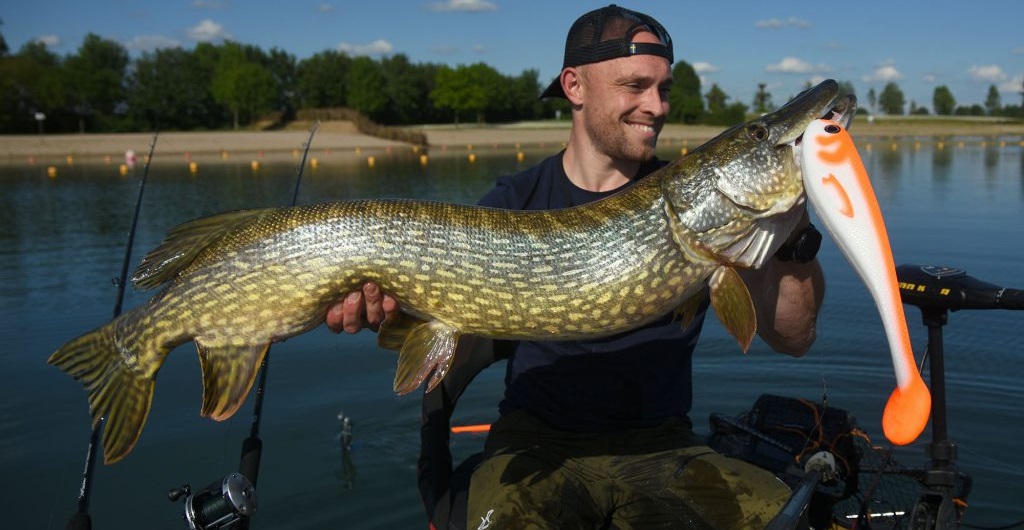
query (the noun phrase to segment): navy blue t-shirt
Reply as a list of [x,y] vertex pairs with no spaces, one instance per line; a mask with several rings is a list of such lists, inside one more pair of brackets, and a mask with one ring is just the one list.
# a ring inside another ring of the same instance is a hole
[[[595,340],[579,341],[521,341],[496,345],[515,349],[507,367],[505,396],[500,406],[501,414],[520,408],[561,429],[582,432],[607,431],[654,425],[670,418],[686,418],[692,403],[692,357],[708,305],[706,300],[691,324],[686,330],[669,314],[655,322],[637,330]],[[545,210],[581,205],[607,196],[615,192],[593,192],[576,187],[568,178],[562,165],[564,151],[517,175],[500,178],[493,189],[480,200],[479,205],[522,210]],[[641,167],[638,176],[627,185],[664,166],[664,162],[655,159]]]

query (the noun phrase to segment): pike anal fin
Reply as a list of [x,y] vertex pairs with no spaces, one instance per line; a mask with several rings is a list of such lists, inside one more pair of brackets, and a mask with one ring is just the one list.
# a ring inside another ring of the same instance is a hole
[[401,348],[394,383],[394,391],[399,394],[407,394],[415,389],[433,372],[427,391],[432,390],[446,375],[452,362],[460,333],[458,329],[435,321],[420,323],[409,332],[405,342]]
[[270,344],[266,343],[251,345],[225,345],[209,346],[196,339],[196,344],[203,374],[203,402],[201,415],[219,421],[230,418],[244,402]]

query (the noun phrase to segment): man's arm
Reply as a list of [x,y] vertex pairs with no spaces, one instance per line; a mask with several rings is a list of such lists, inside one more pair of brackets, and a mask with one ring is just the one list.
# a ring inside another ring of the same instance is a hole
[[[772,256],[760,270],[740,270],[741,276],[748,287],[754,303],[757,319],[757,333],[775,351],[801,357],[809,350],[816,337],[816,319],[823,301],[825,286],[824,276],[817,258],[805,263],[797,261],[784,261]],[[809,223],[806,212],[793,233],[800,233]]]

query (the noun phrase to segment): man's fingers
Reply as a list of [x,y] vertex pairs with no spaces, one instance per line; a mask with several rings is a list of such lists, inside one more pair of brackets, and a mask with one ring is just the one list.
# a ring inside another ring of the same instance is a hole
[[363,294],[359,291],[355,291],[350,293],[346,296],[342,305],[343,314],[342,323],[342,328],[349,333],[356,333],[363,327]]
[[376,330],[384,319],[386,315],[383,306],[383,301],[384,297],[376,283],[369,282],[364,285],[362,289],[363,298],[365,299],[365,309],[366,321],[369,326]]

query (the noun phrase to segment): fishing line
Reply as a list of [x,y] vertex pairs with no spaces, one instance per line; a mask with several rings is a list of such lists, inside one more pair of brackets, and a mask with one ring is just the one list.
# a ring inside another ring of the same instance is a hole
[[[78,506],[77,511],[72,517],[67,526],[68,530],[91,529],[91,518],[88,513],[95,463],[96,452],[100,442],[99,434],[105,419],[101,417],[92,430],[88,444],[82,480],[77,501]],[[113,310],[113,317],[117,318],[122,312],[125,288],[139,216],[151,162],[158,137],[158,131],[154,131],[141,178],[130,229],[128,235],[120,277],[113,280],[117,288],[116,301]]]

